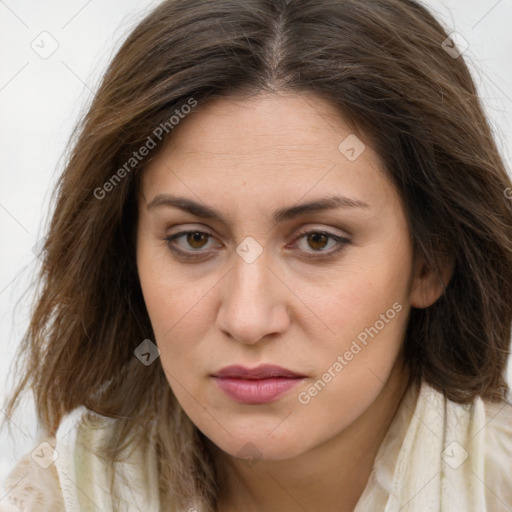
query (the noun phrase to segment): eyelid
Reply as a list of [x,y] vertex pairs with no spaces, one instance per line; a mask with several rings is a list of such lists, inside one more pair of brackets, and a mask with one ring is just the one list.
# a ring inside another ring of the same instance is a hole
[[337,246],[333,249],[326,251],[319,251],[305,252],[304,259],[315,260],[327,259],[334,256],[341,251],[348,245],[352,243],[350,239],[344,236],[336,234],[324,229],[309,228],[301,232],[294,238],[293,243],[295,246],[295,243],[306,235],[313,233],[318,234],[322,234],[335,241]]
[[164,240],[168,248],[175,253],[191,259],[194,258],[203,257],[213,251],[212,249],[206,250],[184,250],[179,248],[172,244],[174,240],[190,234],[196,233],[200,233],[208,236],[209,238],[214,239],[215,237],[214,235],[202,229],[187,229],[168,236]]

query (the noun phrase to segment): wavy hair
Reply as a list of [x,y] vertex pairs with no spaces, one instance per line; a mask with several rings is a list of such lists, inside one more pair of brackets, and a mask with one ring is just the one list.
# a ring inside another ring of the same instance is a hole
[[[415,381],[425,380],[451,400],[469,404],[477,395],[491,401],[504,400],[508,390],[504,375],[509,354],[512,316],[512,203],[504,192],[512,186],[464,58],[451,51],[447,31],[424,6],[412,0],[166,0],[144,17],[127,38],[107,68],[93,100],[74,130],[63,173],[57,183],[32,316],[19,353],[23,371],[6,409],[12,415],[22,392],[30,388],[34,394],[39,422],[53,434],[65,414],[80,405],[119,420],[102,455],[113,464],[124,446],[135,445],[149,425],[156,426],[161,503],[174,511],[193,503],[202,510],[214,510],[220,492],[206,438],[192,423],[175,399],[159,361],[147,367],[134,357],[134,349],[153,334],[139,283],[135,261],[138,186],[141,173],[173,134],[170,128],[159,139],[154,132],[194,99],[200,107],[212,98],[282,91],[311,92],[329,100],[378,153],[404,204],[414,248],[434,270],[450,259],[455,270],[441,297],[427,309],[412,309],[404,342],[405,359]],[[145,159],[130,161],[151,135],[156,144]]]

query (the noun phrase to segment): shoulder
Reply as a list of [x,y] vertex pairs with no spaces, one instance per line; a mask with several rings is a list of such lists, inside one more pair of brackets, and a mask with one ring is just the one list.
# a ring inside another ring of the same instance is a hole
[[501,510],[505,504],[508,506],[512,505],[512,404],[505,402],[498,403],[490,402],[484,402],[485,422],[481,433],[485,448],[484,479],[487,490],[487,504],[489,510]]
[[[108,487],[112,474],[110,464],[97,453],[97,449],[110,433],[116,419],[99,415],[82,406],[68,413],[62,420],[54,436],[46,436],[39,441],[31,452],[24,455],[10,472],[4,484],[4,498],[0,502],[0,512],[29,512],[47,510],[54,512],[66,512],[82,510],[92,502],[102,510],[118,509],[121,504],[123,510],[139,510],[130,503],[122,503],[123,488],[119,489],[121,498],[116,503],[110,493]],[[154,467],[151,450],[138,449],[128,456],[125,462],[119,465],[119,474],[128,478],[138,480],[141,472]],[[155,477],[154,472],[148,471],[151,478]]]
[[67,432],[70,441],[76,439],[76,432],[84,417],[91,412],[84,407],[79,407],[68,414],[63,418],[55,436],[44,436],[35,444],[32,450],[21,457],[8,475],[3,485],[4,489],[4,497],[0,502],[0,512],[9,512],[51,510],[57,512],[66,511],[70,509],[67,505],[71,499],[65,494],[68,487],[63,480],[63,476],[59,470],[61,466],[72,466],[72,459],[69,460],[69,450],[64,449],[68,443],[58,441],[63,437],[63,433]]
[[504,458],[503,455],[512,455],[512,403],[504,402],[484,402],[485,418],[485,427],[484,425],[486,443],[488,448],[488,456],[500,464],[503,463],[508,464],[507,468],[512,470],[512,460]]
[[32,452],[21,457],[6,479],[4,485],[4,497],[0,502],[0,512],[38,511],[43,510],[49,510],[60,512],[65,510],[62,492],[56,467],[52,460],[54,457],[55,437],[44,437]]
[[[494,512],[508,509],[512,503],[512,405],[505,402],[498,403],[485,401],[478,397],[471,403],[463,404],[450,401],[440,392],[423,382],[420,389],[411,389],[404,398],[377,455],[371,477],[357,510],[384,509],[387,502],[393,511],[397,505],[404,506],[416,497],[422,488],[422,500],[444,500],[446,510],[486,510]],[[450,448],[455,442],[459,447],[456,460],[452,460],[454,449]],[[434,481],[434,485],[426,485]],[[457,503],[461,506],[455,509]]]

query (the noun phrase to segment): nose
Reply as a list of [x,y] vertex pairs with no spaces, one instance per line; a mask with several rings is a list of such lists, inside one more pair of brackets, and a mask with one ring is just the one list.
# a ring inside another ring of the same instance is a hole
[[285,332],[290,323],[287,302],[291,293],[274,270],[270,268],[265,249],[258,258],[250,263],[235,254],[234,266],[221,282],[222,289],[220,293],[221,301],[217,316],[217,323],[220,330],[227,336],[245,344],[254,344],[266,337]]

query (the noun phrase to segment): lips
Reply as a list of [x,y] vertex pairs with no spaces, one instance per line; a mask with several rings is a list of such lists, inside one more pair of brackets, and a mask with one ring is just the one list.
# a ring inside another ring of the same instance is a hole
[[234,378],[250,380],[274,378],[301,378],[306,376],[276,365],[268,365],[264,364],[252,369],[237,365],[229,366],[222,369],[213,375],[215,377]]
[[274,401],[301,382],[306,376],[279,366],[273,365],[261,365],[252,369],[236,365],[226,367],[212,375],[218,386],[225,394],[237,402],[245,404],[264,404]]

